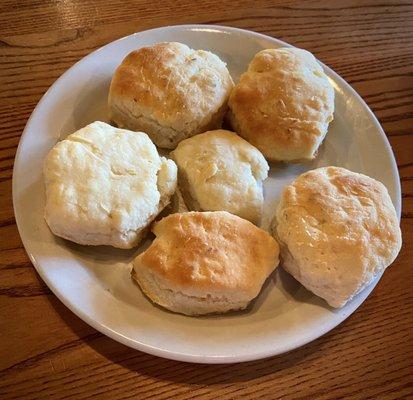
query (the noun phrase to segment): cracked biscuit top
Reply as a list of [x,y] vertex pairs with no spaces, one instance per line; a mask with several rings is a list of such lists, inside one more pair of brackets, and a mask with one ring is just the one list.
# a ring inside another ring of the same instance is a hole
[[267,178],[269,167],[263,155],[252,145],[233,132],[222,130],[214,130],[192,137],[181,142],[171,154],[178,167],[179,173],[179,184],[187,204],[192,209],[200,211],[227,211],[246,219],[254,223],[260,222],[264,200],[262,182]]
[[44,165],[44,172],[46,191],[45,219],[54,234],[81,244],[98,245],[110,245],[122,248],[129,248],[137,245],[142,236],[144,230],[168,202],[176,187],[176,166],[173,161],[159,156],[155,146],[145,133],[129,131],[115,128],[105,123],[97,121],[70,135],[64,140],[56,144],[47,156]]
[[321,66],[310,52],[296,48],[265,49],[256,54],[250,64],[247,71],[243,74],[231,94],[229,101],[230,111],[228,117],[233,129],[261,151],[268,160],[275,161],[292,161],[309,160],[314,158],[320,145],[326,134],[329,123],[333,120],[334,104],[334,90]]
[[225,64],[219,57],[208,51],[194,50],[183,44],[174,42],[170,43],[160,43],[131,52],[116,70],[111,83],[109,97],[110,118],[120,127],[135,130],[141,130],[147,133],[157,146],[173,149],[183,139],[220,126],[227,107],[227,102],[233,83]]

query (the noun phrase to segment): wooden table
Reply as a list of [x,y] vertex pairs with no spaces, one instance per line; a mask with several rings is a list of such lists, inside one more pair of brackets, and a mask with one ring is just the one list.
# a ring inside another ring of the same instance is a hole
[[[165,1],[3,0],[0,4],[0,70],[1,78],[0,113],[0,399],[75,399],[180,398],[236,399],[240,398],[329,399],[343,398],[394,399],[412,398],[412,348],[413,180],[413,5],[411,1],[249,1],[245,0]],[[71,65],[93,50],[115,39],[131,33],[163,25],[185,23],[223,24],[262,32],[309,50],[340,74],[360,93],[381,121],[396,155],[402,182],[403,200],[402,223],[404,246],[397,260],[384,276],[372,294],[356,313],[329,334],[298,350],[262,361],[220,366],[194,365],[161,359],[125,347],[97,332],[74,315],[59,302],[37,275],[22,246],[14,219],[11,196],[13,161],[21,133],[32,110],[50,85]]]

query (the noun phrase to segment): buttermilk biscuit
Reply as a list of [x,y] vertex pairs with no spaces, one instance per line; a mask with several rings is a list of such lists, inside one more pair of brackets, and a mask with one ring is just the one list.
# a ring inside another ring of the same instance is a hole
[[265,49],[255,55],[248,68],[247,72],[243,74],[231,94],[229,101],[230,110],[228,118],[234,130],[260,150],[266,158],[272,161],[289,161],[310,160],[314,158],[321,143],[326,135],[329,123],[333,120],[334,104],[334,90],[322,68],[312,54],[305,50],[294,48]]
[[336,167],[326,167],[317,169],[303,174],[285,189],[276,212],[274,231],[280,243],[283,267],[307,288],[317,295],[323,298],[333,307],[342,307],[368,285],[394,261],[401,247],[401,234],[395,210],[385,186],[381,183],[367,176]]
[[224,211],[218,212],[193,212],[170,215],[154,225],[153,230],[156,238],[150,247],[133,261],[132,277],[139,285],[144,293],[155,303],[172,311],[189,315],[195,315],[224,312],[244,309],[259,293],[265,280],[278,265],[279,248],[277,242],[266,232],[247,221]]
[[170,43],[160,43],[134,51],[125,58],[114,74],[110,87],[109,100],[110,117],[119,127],[146,132],[157,146],[172,149],[183,139],[208,130],[220,127],[224,115],[227,109],[227,102],[233,83],[225,64],[215,54],[201,50],[194,50],[183,44],[174,42]]
[[262,182],[267,178],[269,167],[264,157],[257,149],[234,133],[226,130],[215,130],[194,136],[181,142],[171,154],[178,167],[179,184],[184,196],[185,201],[190,209],[201,211],[227,211],[256,223],[260,221],[263,203],[263,193]]
[[159,156],[155,146],[145,133],[118,129],[102,122],[95,122],[68,136],[57,144],[48,154],[44,164],[44,173],[46,189],[45,219],[52,232],[56,235],[80,244],[93,245],[110,245],[121,248],[130,248],[136,246],[143,236],[145,229],[156,216],[167,204],[176,187],[177,173],[175,162]]

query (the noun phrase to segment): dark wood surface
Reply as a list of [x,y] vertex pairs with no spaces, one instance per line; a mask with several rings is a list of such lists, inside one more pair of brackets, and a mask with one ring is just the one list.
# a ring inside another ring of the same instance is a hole
[[[321,399],[353,398],[362,399],[413,399],[412,377],[413,339],[412,335],[413,203],[413,3],[409,1],[227,1],[223,0],[191,1],[160,1],[4,0],[0,2],[0,353],[0,399],[66,399],[189,398],[230,399],[246,398]],[[340,74],[359,92],[380,120],[396,155],[402,182],[403,201],[402,224],[404,244],[398,259],[386,273],[372,294],[356,313],[327,335],[296,351],[261,361],[221,366],[195,365],[165,360],[132,350],[98,333],[74,315],[59,302],[37,275],[22,246],[14,219],[11,195],[13,161],[21,133],[32,110],[50,85],[75,62],[98,47],[125,35],[150,28],[181,23],[221,24],[249,29],[270,35],[309,50]]]

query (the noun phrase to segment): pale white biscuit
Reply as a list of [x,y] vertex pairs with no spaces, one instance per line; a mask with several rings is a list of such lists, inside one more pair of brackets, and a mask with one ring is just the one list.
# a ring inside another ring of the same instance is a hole
[[97,121],[70,135],[64,140],[56,144],[47,156],[44,165],[44,172],[46,191],[45,219],[54,234],[77,243],[89,245],[110,245],[121,248],[130,248],[137,245],[145,232],[145,228],[168,203],[176,188],[177,170],[174,162],[158,155],[156,148],[147,135],[141,132],[134,132],[115,128],[105,123]]
[[269,167],[264,157],[256,148],[234,133],[226,130],[216,130],[203,133],[182,141],[171,154],[178,167],[179,184],[184,196],[185,201],[191,209],[201,211],[227,211],[256,223],[260,221],[263,204],[263,193],[262,182],[267,178]]
[[250,64],[247,71],[241,77],[231,94],[229,101],[230,110],[228,117],[233,129],[261,151],[268,160],[275,161],[292,161],[309,160],[314,158],[321,143],[326,135],[329,123],[333,120],[334,104],[334,90],[322,68],[312,54],[305,50],[294,48],[265,49],[256,54]]
[[218,56],[208,51],[194,50],[181,43],[173,42],[169,43],[160,43],[131,52],[123,61],[114,74],[110,87],[109,100],[110,117],[119,127],[147,132],[157,146],[172,149],[183,139],[208,130],[220,127],[224,115],[227,109],[227,102],[233,83],[225,64]]
[[308,289],[324,299],[333,307],[341,307],[367,286],[393,262],[401,247],[401,233],[397,216],[387,190],[383,184],[367,176],[336,167],[327,167],[310,171],[300,176],[284,190],[276,212],[274,231],[280,243],[283,267]]
[[172,311],[189,315],[195,315],[224,312],[243,309],[258,295],[265,281],[279,263],[279,248],[277,242],[268,233],[245,220],[224,211],[218,212],[193,212],[171,215],[156,223],[152,229],[156,238],[149,248],[133,261],[132,278],[139,284],[143,292],[155,303]]

